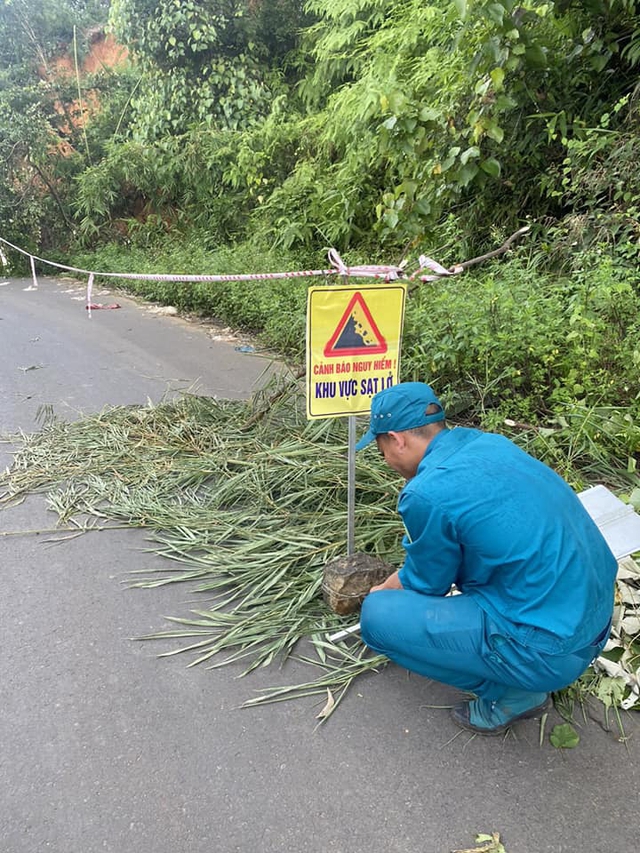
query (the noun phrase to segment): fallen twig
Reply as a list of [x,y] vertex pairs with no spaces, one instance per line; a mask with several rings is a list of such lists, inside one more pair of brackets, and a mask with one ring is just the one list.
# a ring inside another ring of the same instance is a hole
[[517,239],[527,234],[530,230],[530,226],[525,226],[515,232],[497,249],[474,258],[459,263],[452,267],[451,271],[456,268],[461,268],[464,270],[472,266],[493,258],[500,255],[509,250],[512,243]]

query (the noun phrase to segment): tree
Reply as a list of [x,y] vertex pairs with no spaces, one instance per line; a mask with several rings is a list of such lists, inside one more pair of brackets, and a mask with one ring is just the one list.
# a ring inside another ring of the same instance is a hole
[[129,46],[142,73],[142,82],[134,100],[136,138],[148,141],[185,132],[191,125],[204,124],[213,128],[240,130],[256,124],[267,114],[272,99],[282,88],[282,76],[273,63],[283,63],[285,55],[295,46],[297,23],[303,20],[302,4],[293,0],[278,0],[269,4],[248,0],[159,0],[113,0],[110,17],[112,29],[119,41]]
[[44,236],[72,231],[74,226],[69,201],[75,174],[84,167],[86,153],[82,141],[84,121],[77,99],[78,92],[75,80],[55,74],[55,60],[75,41],[77,21],[88,27],[104,16],[107,4],[98,0],[5,0],[0,7],[0,152],[0,215],[11,240],[36,246]]

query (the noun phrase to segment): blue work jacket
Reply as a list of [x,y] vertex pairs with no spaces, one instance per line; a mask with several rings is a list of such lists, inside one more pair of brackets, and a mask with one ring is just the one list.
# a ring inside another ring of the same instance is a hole
[[539,650],[562,654],[590,645],[606,627],[611,616],[617,563],[602,535],[576,495],[560,476],[502,436],[463,427],[439,432],[430,443],[414,478],[407,482],[400,495],[398,508],[407,531],[403,543],[407,556],[398,576],[404,587],[427,595],[444,596],[454,583],[461,592],[474,597],[501,633]]

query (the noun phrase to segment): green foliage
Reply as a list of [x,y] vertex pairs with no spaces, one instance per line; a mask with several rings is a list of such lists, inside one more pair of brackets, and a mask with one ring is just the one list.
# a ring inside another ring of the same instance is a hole
[[[587,207],[590,232],[606,234],[611,217],[602,217],[606,184],[592,166],[619,170],[616,228],[608,231],[610,241],[633,232],[635,193],[625,183],[635,156],[635,127],[622,124],[628,110],[610,104],[628,104],[638,52],[638,5],[630,0],[595,0],[587,4],[548,0],[454,3],[443,0],[310,0],[305,9],[299,0],[196,2],[192,0],[112,0],[109,19],[115,35],[132,50],[132,73],[111,75],[104,114],[86,129],[90,144],[88,163],[78,163],[71,173],[97,163],[112,191],[99,200],[90,188],[99,184],[94,173],[81,180],[78,205],[85,233],[97,234],[105,223],[139,217],[146,204],[164,220],[205,224],[223,239],[238,235],[240,221],[249,222],[263,238],[283,247],[317,248],[324,241],[368,251],[375,241],[391,249],[432,239],[446,213],[464,209],[464,238],[477,246],[486,240],[486,220],[508,229],[526,216],[575,217],[566,223],[576,231]],[[62,39],[69,40],[75,13],[82,9],[81,23],[105,10],[105,3],[18,0],[6,5],[7,33],[21,27],[27,39],[5,38],[2,50],[11,67],[29,58],[44,66]],[[151,165],[141,186],[117,178],[133,149],[120,153],[110,141],[125,139],[128,118],[132,119],[130,142],[152,148],[141,157]],[[204,149],[204,182],[194,176],[179,148]],[[232,205],[239,211],[230,224],[225,210]],[[45,139],[41,133],[24,131],[24,138]],[[293,94],[296,84],[307,114]],[[151,162],[160,150],[156,174]],[[552,237],[570,243],[570,234]]]
[[558,14],[563,15],[565,22],[569,25],[575,41],[574,55],[586,58],[593,69],[598,73],[608,68],[625,71],[636,66],[640,58],[640,10],[637,0],[565,0],[555,0],[554,6]]
[[[505,169],[504,143],[531,109],[530,90],[546,72],[532,47],[544,39],[554,47],[557,37],[543,7],[526,13],[513,9],[509,16],[500,4],[477,4],[461,19],[454,4],[413,2],[400,4],[386,0],[363,2],[315,3],[312,8],[323,17],[308,33],[314,39],[315,68],[304,83],[302,91],[310,104],[326,102],[324,139],[334,149],[336,161],[350,155],[356,137],[360,164],[364,164],[369,187],[373,176],[377,197],[369,216],[381,241],[421,239],[433,229],[445,210],[471,195],[500,194],[516,185]],[[356,178],[348,163],[341,176],[347,185]],[[512,218],[521,212],[516,205],[505,213]],[[522,162],[514,163],[522,180]]]
[[[216,239],[238,239],[250,227],[260,238],[283,248],[315,250],[327,243],[368,255],[381,244],[388,252],[432,241],[449,213],[461,212],[457,223],[464,240],[476,247],[486,243],[487,222],[509,230],[527,216],[562,222],[550,236],[559,246],[572,244],[571,231],[580,229],[575,207],[592,206],[595,232],[605,233],[609,220],[595,222],[603,207],[591,173],[594,151],[604,158],[601,130],[616,134],[625,114],[634,61],[622,51],[606,60],[617,63],[615,76],[602,77],[604,42],[593,37],[590,29],[632,37],[633,5],[612,3],[605,24],[599,19],[600,7],[578,11],[559,2],[463,2],[375,0],[311,0],[305,13],[295,0],[266,4],[242,0],[197,4],[189,0],[113,0],[110,21],[117,36],[130,46],[139,78],[132,100],[132,142],[147,149],[142,158],[152,164],[157,155],[157,174],[152,167],[141,186],[117,179],[127,155],[105,145],[101,169],[112,179],[114,208],[94,196],[80,179],[80,205],[84,233],[94,234],[114,220],[147,219],[147,205],[166,221],[210,228]],[[608,151],[619,161],[621,182],[633,159],[634,143],[630,138],[625,164],[614,139]],[[633,221],[633,210],[616,235]],[[612,95],[620,106],[611,110]]]
[[[23,246],[37,250],[39,246],[67,240],[74,229],[70,201],[75,189],[75,177],[94,156],[100,156],[101,132],[98,125],[89,132],[87,118],[79,100],[78,81],[70,73],[56,73],[57,61],[67,52],[81,54],[88,41],[83,34],[78,35],[77,26],[84,27],[85,33],[105,19],[108,4],[97,0],[12,0],[0,5],[0,218],[4,224],[3,235]],[[89,83],[92,98],[101,89],[101,101],[110,103],[104,92],[104,75],[96,75]]]
[[637,215],[640,210],[640,182],[638,178],[637,163],[640,154],[638,132],[639,126],[637,108],[628,95],[616,102],[609,111],[602,114],[596,126],[583,128],[567,142],[565,159],[550,178],[550,190],[568,211],[559,228],[553,229],[549,235],[553,244],[554,261],[574,264],[582,262],[583,254],[576,254],[576,248],[615,254],[625,266],[637,261],[640,232]]
[[440,281],[417,291],[405,330],[406,356],[443,385],[457,383],[466,375],[482,382],[489,404],[496,399],[511,403],[523,396],[540,412],[548,405],[583,397],[597,399],[603,394],[623,405],[635,398],[634,382],[623,378],[640,360],[635,333],[639,306],[634,274],[615,271],[607,259],[581,277],[562,278],[541,274],[526,261],[497,266],[494,273]]
[[54,57],[72,41],[74,27],[87,28],[104,22],[109,5],[107,0],[4,0],[0,10],[0,66],[19,72],[35,62],[40,64],[46,69],[50,61]]
[[[207,246],[215,246],[244,235],[249,224],[248,214],[263,203],[266,194],[281,180],[285,180],[295,150],[300,146],[297,138],[277,130],[277,119],[274,112],[274,120],[263,125],[259,132],[244,135],[240,140],[232,131],[211,131],[205,128],[181,137],[166,137],[151,144],[130,140],[126,142],[114,140],[106,146],[104,158],[79,177],[76,209],[81,216],[80,229],[84,239],[118,236],[152,245],[160,234],[170,231],[179,224],[181,230],[191,227],[200,232],[206,231],[205,242]],[[272,166],[267,178],[263,172],[265,156],[270,157]]]
[[[271,100],[281,89],[279,76],[270,66],[269,60],[283,61],[283,54],[295,46],[295,26],[303,20],[301,5],[293,0],[280,0],[273,4],[275,15],[267,17],[266,4],[237,0],[194,2],[190,0],[162,0],[158,3],[147,0],[112,0],[110,17],[111,25],[117,38],[132,49],[142,74],[140,87],[132,101],[135,137],[140,140],[153,141],[172,134],[183,133],[193,124],[203,124],[209,127],[238,130],[252,126],[266,114]],[[260,27],[268,17],[270,25]]]

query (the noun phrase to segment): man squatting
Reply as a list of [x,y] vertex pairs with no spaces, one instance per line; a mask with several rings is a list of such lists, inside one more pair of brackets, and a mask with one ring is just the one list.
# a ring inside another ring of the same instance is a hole
[[[413,382],[393,386],[373,396],[369,429],[356,446],[358,451],[375,440],[387,464],[406,479],[397,507],[406,528],[404,565],[364,599],[361,616],[362,637],[368,646],[411,671],[476,695],[451,709],[457,725],[482,734],[499,734],[518,720],[539,716],[548,707],[549,695],[573,682],[602,650],[610,630],[617,563],[604,538],[574,492],[557,474],[502,436],[467,428],[447,429],[443,407],[429,385]],[[454,584],[461,595],[447,595]]]

